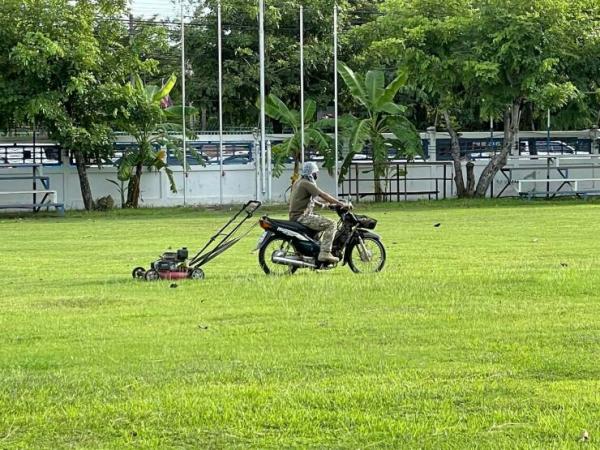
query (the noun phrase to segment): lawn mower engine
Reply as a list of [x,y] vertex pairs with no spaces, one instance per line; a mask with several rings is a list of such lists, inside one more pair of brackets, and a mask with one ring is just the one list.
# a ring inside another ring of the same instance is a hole
[[183,268],[185,268],[185,263],[188,257],[188,251],[185,247],[183,248],[176,251],[178,252],[166,252],[161,255],[160,259],[152,263],[151,264],[151,268],[157,271],[162,272],[179,272]]
[[159,259],[151,263],[151,268],[147,271],[141,267],[135,268],[132,273],[133,278],[140,279],[144,279],[147,281],[154,281],[160,279],[172,280],[189,278],[196,279],[204,279],[204,272],[200,269],[195,269],[188,267],[187,262],[189,256],[188,249],[184,247],[174,252],[166,252],[161,255]]

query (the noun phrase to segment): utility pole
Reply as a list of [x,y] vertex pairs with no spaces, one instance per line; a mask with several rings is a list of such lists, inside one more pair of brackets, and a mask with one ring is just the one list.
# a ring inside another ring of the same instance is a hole
[[301,163],[304,164],[305,160],[305,150],[304,107],[304,12],[303,7],[304,6],[300,5],[300,15],[299,19],[300,25],[300,93],[300,115],[301,137]]
[[262,196],[264,197],[266,186],[266,129],[265,96],[265,44],[264,21],[264,0],[259,0],[259,49],[260,71],[260,138],[261,158],[262,180]]
[[185,112],[186,100],[186,87],[185,80],[186,82],[185,63],[185,37],[184,14],[183,0],[180,0],[181,40],[181,68],[182,90],[182,127],[183,125],[182,134],[183,158],[184,159],[183,166],[184,177],[183,178],[183,202],[185,207],[187,201],[187,182],[188,172],[186,138],[186,116]]
[[218,33],[218,73],[219,81],[218,79],[219,101],[219,153],[220,171],[219,175],[220,201],[220,205],[223,205],[223,178],[224,174],[223,169],[223,87],[222,83],[223,79],[222,66],[222,32],[221,1],[219,0],[217,7]]
[[334,141],[335,149],[334,153],[335,167],[334,179],[335,183],[335,196],[338,197],[339,193],[338,178],[339,178],[338,165],[339,134],[339,121],[338,114],[339,116],[338,77],[338,7],[336,1],[334,4],[333,24],[334,56],[334,130]]

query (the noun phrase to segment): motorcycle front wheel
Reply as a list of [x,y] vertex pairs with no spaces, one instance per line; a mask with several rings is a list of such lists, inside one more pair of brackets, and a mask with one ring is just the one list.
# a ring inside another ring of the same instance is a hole
[[298,268],[281,264],[278,264],[272,261],[273,254],[276,252],[283,252],[281,253],[284,257],[287,255],[292,256],[296,255],[296,251],[291,243],[279,237],[273,236],[261,245],[258,256],[260,266],[267,275],[281,276],[294,274]]
[[361,240],[352,245],[352,247],[348,249],[349,253],[348,262],[350,269],[355,273],[373,273],[380,272],[384,267],[386,260],[386,252],[384,247],[380,240],[372,237],[362,237]]

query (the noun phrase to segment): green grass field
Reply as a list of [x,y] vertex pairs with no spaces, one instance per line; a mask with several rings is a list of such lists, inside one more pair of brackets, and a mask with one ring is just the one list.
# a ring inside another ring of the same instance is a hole
[[355,275],[345,268],[319,273],[304,271],[286,278],[269,278],[260,271],[253,248],[260,229],[206,267],[207,280],[178,282],[176,290],[167,282],[147,283],[131,280],[131,268],[147,264],[168,247],[199,247],[231,213],[185,209],[127,211],[105,214],[68,213],[66,218],[0,217],[0,448],[518,448],[579,448],[583,430],[589,430],[591,447],[600,444],[600,247],[599,230],[600,204],[592,202],[491,202],[470,204],[455,202],[376,206],[357,210],[377,218],[389,254],[383,274]]

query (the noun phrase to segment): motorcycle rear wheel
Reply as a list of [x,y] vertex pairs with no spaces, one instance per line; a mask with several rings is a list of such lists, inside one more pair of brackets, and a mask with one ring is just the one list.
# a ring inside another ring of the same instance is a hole
[[292,243],[276,236],[272,236],[261,246],[258,257],[259,259],[259,263],[265,274],[274,276],[293,275],[299,268],[275,263],[272,260],[272,256],[275,251],[284,251],[291,256],[296,255],[296,251],[293,246]]

